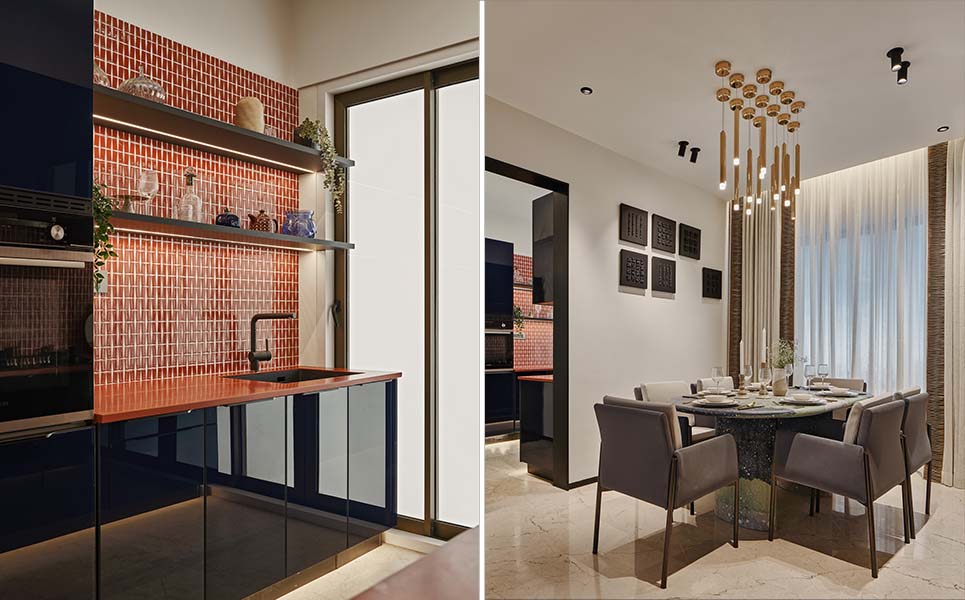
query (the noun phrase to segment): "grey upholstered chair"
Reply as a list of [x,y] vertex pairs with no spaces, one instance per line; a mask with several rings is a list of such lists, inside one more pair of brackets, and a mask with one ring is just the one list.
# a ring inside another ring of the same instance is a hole
[[734,485],[734,507],[733,546],[738,547],[739,514],[739,483],[736,446],[733,436],[727,434],[685,447],[681,444],[676,410],[673,404],[647,403],[605,396],[604,403],[594,405],[601,441],[592,553],[598,554],[602,491],[616,491],[666,509],[666,522],[661,581],[661,588],[666,588],[673,510],[727,485]]
[[901,425],[904,409],[903,401],[877,397],[877,403],[868,402],[856,411],[852,411],[843,441],[834,440],[785,430],[778,431],[775,444],[771,489],[768,539],[773,540],[776,520],[777,482],[783,480],[852,498],[865,505],[867,514],[872,578],[878,575],[874,523],[874,501],[898,484],[902,486],[904,539],[908,543],[909,527],[907,515],[907,483],[901,439]]
[[905,408],[902,423],[904,462],[906,471],[908,500],[907,508],[911,539],[915,539],[914,505],[911,490],[911,475],[926,465],[926,482],[925,515],[930,514],[931,481],[932,477],[932,450],[930,442],[930,428],[927,422],[927,406],[929,397],[927,393],[920,393],[901,398]]
[[[682,396],[687,394],[687,383],[680,381],[645,383],[633,389],[636,401],[663,404],[671,404],[673,398]],[[708,415],[700,415],[687,414],[678,416],[680,426],[682,446],[689,446],[694,443],[712,438],[716,432],[716,418]],[[691,514],[696,515],[695,506],[692,501],[689,508]],[[693,390],[694,384],[689,384]]]
[[821,381],[832,386],[846,388],[854,391],[863,392],[867,392],[867,384],[864,379],[850,378],[826,378]]

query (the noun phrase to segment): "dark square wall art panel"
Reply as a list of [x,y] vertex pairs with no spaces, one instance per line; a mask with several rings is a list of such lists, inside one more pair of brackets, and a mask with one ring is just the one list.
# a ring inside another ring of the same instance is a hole
[[701,247],[701,230],[697,228],[681,223],[679,227],[679,254],[682,256],[699,260]]
[[652,218],[652,248],[671,253],[676,253],[676,221],[654,214]]
[[647,264],[648,256],[627,250],[620,250],[620,285],[642,289],[647,289],[648,269]]
[[619,240],[629,242],[643,246],[646,246],[648,242],[648,212],[626,204],[620,204],[620,229]]
[[702,268],[702,297],[707,298],[722,299],[722,271],[708,268]]
[[676,261],[665,259],[657,257],[652,257],[652,290],[655,292],[675,293],[676,289],[675,281]]

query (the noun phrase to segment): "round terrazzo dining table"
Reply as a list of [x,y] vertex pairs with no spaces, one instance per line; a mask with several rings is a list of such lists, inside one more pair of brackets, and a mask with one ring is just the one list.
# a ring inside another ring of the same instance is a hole
[[[835,411],[846,409],[859,400],[869,397],[865,392],[847,397],[825,397],[826,403],[815,405],[794,405],[785,402],[789,397],[775,397],[770,391],[766,397],[750,391],[746,397],[734,396],[738,406],[728,407],[714,407],[695,405],[693,397],[679,397],[674,399],[678,412],[716,417],[716,434],[732,433],[737,446],[740,489],[739,523],[742,527],[762,531],[768,530],[769,491],[775,439],[777,430],[790,430],[805,433],[819,434],[827,431],[832,425],[832,415]],[[720,489],[716,495],[715,516],[728,522],[732,520],[733,493]],[[802,391],[792,388],[789,393]]]

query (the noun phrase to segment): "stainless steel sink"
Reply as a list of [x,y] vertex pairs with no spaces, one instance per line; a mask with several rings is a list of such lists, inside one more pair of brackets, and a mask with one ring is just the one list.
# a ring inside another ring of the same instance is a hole
[[308,381],[358,374],[354,372],[336,371],[321,369],[312,369],[298,368],[287,370],[262,372],[231,376],[226,378],[275,383],[290,383]]

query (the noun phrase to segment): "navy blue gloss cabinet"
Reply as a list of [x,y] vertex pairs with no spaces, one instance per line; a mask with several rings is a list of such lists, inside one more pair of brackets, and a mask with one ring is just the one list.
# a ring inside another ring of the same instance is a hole
[[0,532],[0,598],[68,599],[89,599],[95,597],[95,433],[91,426],[0,440]]
[[0,146],[0,186],[86,198],[91,195],[92,145],[93,5],[91,0],[21,0],[4,3],[0,24],[0,121],[3,130],[3,142]]

